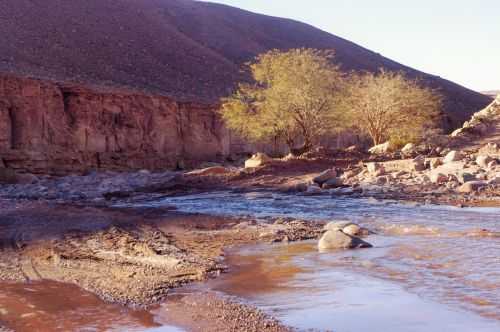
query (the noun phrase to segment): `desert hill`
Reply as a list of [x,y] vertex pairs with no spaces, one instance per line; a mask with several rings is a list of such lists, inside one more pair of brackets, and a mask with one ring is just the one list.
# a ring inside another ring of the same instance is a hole
[[181,101],[212,103],[231,92],[237,82],[249,78],[241,69],[241,65],[260,53],[273,48],[285,49],[303,47],[336,49],[337,59],[346,70],[366,70],[373,71],[383,67],[393,70],[404,70],[413,76],[422,76],[427,84],[441,89],[446,98],[449,125],[459,125],[475,111],[487,105],[491,100],[486,96],[467,89],[438,77],[424,74],[402,65],[348,41],[305,24],[291,20],[261,15],[218,4],[185,0],[93,0],[77,1],[55,0],[2,0],[0,4],[0,36],[2,43],[0,50],[0,71],[33,77],[76,82],[92,85],[129,87],[169,96]]

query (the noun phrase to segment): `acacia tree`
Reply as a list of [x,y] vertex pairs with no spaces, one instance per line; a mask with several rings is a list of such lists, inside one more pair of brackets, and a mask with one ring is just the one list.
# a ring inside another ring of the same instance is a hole
[[420,85],[418,80],[409,79],[402,73],[382,70],[377,73],[352,74],[345,90],[346,95],[342,100],[346,121],[369,135],[375,146],[389,140],[400,142],[410,142],[420,140],[428,129],[435,128],[439,121],[442,105],[442,97],[435,90]]
[[251,84],[240,84],[238,89],[234,95],[223,100],[222,115],[228,127],[251,140],[256,141],[275,139],[283,140],[294,154],[301,154],[308,151],[316,145],[319,138],[337,125],[336,118],[336,97],[342,83],[342,74],[337,65],[333,64],[333,51],[323,51],[311,49],[294,49],[285,52],[276,50],[260,55],[256,58],[255,62],[248,64],[255,83]]

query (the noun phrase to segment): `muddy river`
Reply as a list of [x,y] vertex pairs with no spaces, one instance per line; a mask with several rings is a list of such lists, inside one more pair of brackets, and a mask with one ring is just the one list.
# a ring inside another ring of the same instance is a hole
[[[330,330],[344,332],[368,329],[372,331],[500,331],[500,208],[460,208],[364,199],[334,198],[327,196],[300,196],[261,192],[243,193],[216,192],[189,196],[172,197],[141,204],[149,206],[176,206],[179,211],[223,215],[245,215],[261,218],[281,216],[312,220],[351,220],[376,232],[366,239],[375,248],[350,251],[318,253],[315,242],[255,246],[228,250],[226,257],[232,272],[207,283],[190,286],[177,292],[189,292],[199,289],[211,289],[243,299],[298,329]],[[158,318],[161,307],[148,311],[136,311],[103,303],[94,297],[70,286],[47,283],[44,285],[0,285],[0,316],[8,321],[10,311],[17,314],[16,325],[29,330],[22,323],[23,315],[29,322],[37,314],[52,327],[68,330],[93,331],[121,330],[144,331],[180,331],[176,328],[163,325]],[[59,286],[63,290],[54,292]]]

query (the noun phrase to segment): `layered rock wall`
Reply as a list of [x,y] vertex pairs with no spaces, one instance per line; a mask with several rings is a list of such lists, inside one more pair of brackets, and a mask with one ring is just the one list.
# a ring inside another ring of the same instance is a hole
[[141,169],[161,169],[193,165],[203,161],[216,161],[230,154],[230,137],[213,107],[190,103],[179,103],[165,97],[125,91],[115,91],[97,92],[91,89],[57,84],[52,82],[7,76],[0,76],[0,159],[6,167],[37,173],[63,174],[98,169],[118,170]]

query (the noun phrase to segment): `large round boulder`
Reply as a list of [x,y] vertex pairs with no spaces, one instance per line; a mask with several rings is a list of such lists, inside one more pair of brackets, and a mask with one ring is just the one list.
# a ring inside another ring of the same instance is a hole
[[312,181],[320,186],[321,186],[328,181],[337,177],[337,173],[335,169],[332,168],[324,171],[317,176]]
[[318,245],[318,249],[321,250],[347,249],[364,248],[368,248],[373,246],[368,243],[357,237],[346,234],[340,230],[333,230],[325,232],[319,241]]

